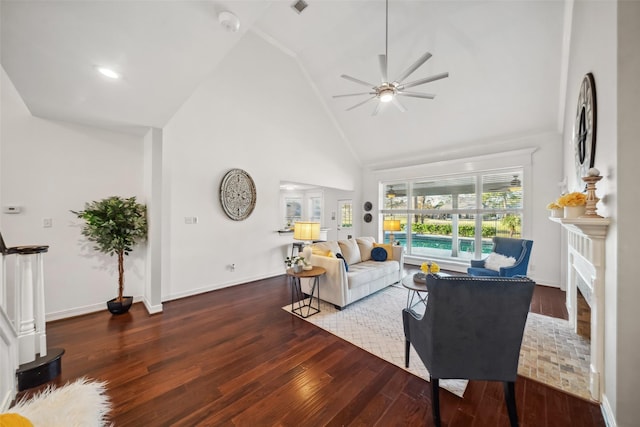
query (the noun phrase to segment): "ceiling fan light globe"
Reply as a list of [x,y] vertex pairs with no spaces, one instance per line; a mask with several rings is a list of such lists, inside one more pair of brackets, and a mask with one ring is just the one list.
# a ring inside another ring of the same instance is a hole
[[381,100],[379,101],[384,103],[389,102],[393,99],[394,95],[395,94],[391,91],[383,91],[382,93],[381,91],[379,98]]

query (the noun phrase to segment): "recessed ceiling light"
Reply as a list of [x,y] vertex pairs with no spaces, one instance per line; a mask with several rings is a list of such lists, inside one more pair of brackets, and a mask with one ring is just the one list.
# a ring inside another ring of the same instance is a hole
[[116,79],[120,78],[120,74],[116,72],[111,69],[104,67],[96,67],[97,71],[103,75],[112,79]]

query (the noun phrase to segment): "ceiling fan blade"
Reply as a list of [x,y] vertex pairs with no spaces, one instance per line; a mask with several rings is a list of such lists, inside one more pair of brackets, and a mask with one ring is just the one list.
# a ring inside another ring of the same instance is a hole
[[386,55],[382,54],[378,55],[382,79],[382,82],[388,82],[387,72],[388,68],[387,59]]
[[407,110],[397,98],[397,97],[394,96],[392,99],[393,104],[402,112],[406,112]]
[[333,95],[333,98],[337,98],[346,97],[356,96],[367,95],[367,94],[371,95],[375,95],[375,92],[363,92],[361,93],[342,94],[340,95]]
[[372,111],[372,116],[376,116],[380,110],[381,108],[381,102],[378,102],[373,112]]
[[435,94],[431,94],[414,92],[398,91],[397,94],[399,95],[412,97],[428,99],[434,99],[436,95]]
[[400,77],[396,80],[394,81],[398,82],[402,82],[405,79],[410,75],[428,60],[432,55],[431,53],[427,52],[421,56],[417,61],[404,71]]
[[375,89],[376,87],[376,85],[372,84],[356,78],[344,74],[340,76],[343,78],[349,80],[353,82],[367,86]]
[[346,109],[345,111],[349,111],[354,109],[376,98],[376,96],[373,96],[373,97],[366,99],[366,100],[354,105],[354,106],[351,107]]
[[448,77],[449,73],[448,72],[444,72],[433,76],[418,80],[409,83],[403,84],[398,86],[397,90],[403,90],[403,89],[416,86],[431,82],[437,80]]

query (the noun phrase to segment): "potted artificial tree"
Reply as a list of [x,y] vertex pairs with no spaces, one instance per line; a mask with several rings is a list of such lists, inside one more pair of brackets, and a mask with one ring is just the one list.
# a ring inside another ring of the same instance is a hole
[[124,256],[129,254],[136,243],[145,239],[147,234],[146,206],[136,202],[136,197],[124,198],[113,196],[100,200],[85,204],[85,209],[81,211],[70,211],[86,222],[82,229],[82,235],[86,236],[88,240],[95,243],[94,249],[112,256],[117,254],[118,260],[118,296],[107,302],[108,309],[113,314],[127,313],[132,303],[133,297],[129,296],[123,296],[124,288]]

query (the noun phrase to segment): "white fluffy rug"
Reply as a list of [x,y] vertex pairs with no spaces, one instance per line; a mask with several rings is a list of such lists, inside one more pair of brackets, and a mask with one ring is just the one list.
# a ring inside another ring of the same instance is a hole
[[106,391],[106,383],[89,381],[83,377],[73,382],[58,388],[50,387],[28,399],[19,401],[16,405],[8,410],[9,413],[17,413],[30,420],[35,427],[100,427],[109,425],[106,417],[110,410],[110,403]]
[[[406,307],[408,291],[401,286],[391,286],[346,307],[340,311],[330,304],[321,301],[321,312],[304,319],[311,323],[367,351],[404,369],[404,337],[401,310]],[[589,341],[577,335],[570,329],[567,321],[533,313],[529,313],[522,346],[518,373],[569,393],[589,399]],[[408,371],[429,381],[429,374],[412,347]],[[462,398],[467,383],[465,380],[441,380],[440,386]],[[290,303],[282,309],[290,311]]]

